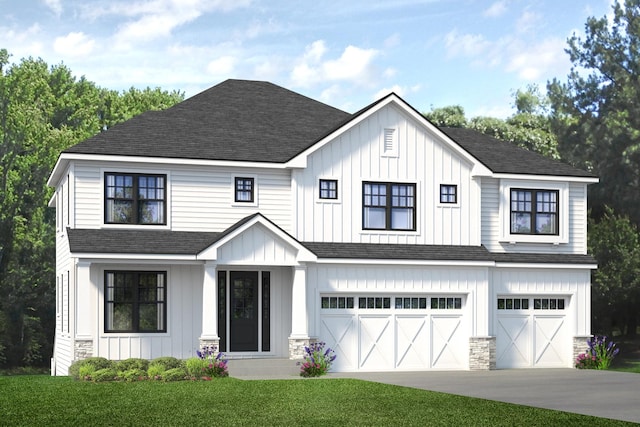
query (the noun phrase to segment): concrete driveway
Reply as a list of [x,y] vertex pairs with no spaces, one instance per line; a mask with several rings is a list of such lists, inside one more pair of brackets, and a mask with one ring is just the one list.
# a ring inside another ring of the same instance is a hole
[[328,377],[343,378],[353,378],[472,397],[582,414],[640,423],[640,374],[605,371],[569,369],[516,369],[511,370],[477,371],[382,372],[364,373],[331,373]]

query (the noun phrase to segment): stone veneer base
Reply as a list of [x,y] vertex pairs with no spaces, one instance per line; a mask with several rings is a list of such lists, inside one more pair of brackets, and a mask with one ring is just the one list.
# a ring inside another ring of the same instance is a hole
[[469,370],[496,370],[496,337],[470,337],[469,342]]
[[303,359],[305,355],[304,348],[317,341],[317,338],[289,338],[289,358],[294,360],[297,359]]
[[74,344],[74,360],[82,360],[93,356],[93,339],[75,339]]

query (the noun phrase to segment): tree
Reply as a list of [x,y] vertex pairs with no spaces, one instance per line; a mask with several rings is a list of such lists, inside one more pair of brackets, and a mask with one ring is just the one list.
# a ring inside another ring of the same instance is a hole
[[533,85],[524,90],[517,90],[514,94],[516,113],[505,120],[492,117],[475,117],[468,121],[465,115],[463,107],[457,105],[433,109],[429,112],[423,114],[426,118],[438,126],[469,128],[505,141],[511,142],[519,146],[552,158],[559,158],[557,138],[553,132],[547,110],[548,100],[545,96],[541,95],[537,86]]
[[604,213],[598,222],[590,218],[589,225],[588,244],[589,252],[598,260],[599,268],[593,272],[592,281],[592,303],[593,331],[609,334],[614,328],[618,328],[624,333],[635,334],[640,315],[637,308],[640,303],[640,237],[637,227],[625,216],[616,215],[611,207],[604,207]]
[[132,89],[121,94],[100,88],[84,78],[76,79],[68,68],[62,65],[50,67],[40,59],[25,58],[18,65],[10,64],[8,51],[0,48],[0,366],[19,366],[45,363],[52,352],[53,330],[55,323],[55,235],[54,212],[46,206],[53,192],[45,183],[60,152],[66,148],[117,123],[149,109],[165,108],[182,100],[183,96],[180,92],[167,93],[157,89]]
[[640,224],[640,102],[640,14],[640,0],[626,0],[622,5],[619,1],[613,4],[613,19],[589,17],[586,23],[584,38],[574,35],[569,39],[567,52],[573,65],[566,82],[562,83],[555,79],[546,86],[551,103],[552,125],[560,140],[559,150],[564,159],[577,166],[591,170],[600,177],[600,183],[590,187],[590,194],[595,216],[603,215],[603,205],[610,205],[617,212],[627,214],[635,224]]

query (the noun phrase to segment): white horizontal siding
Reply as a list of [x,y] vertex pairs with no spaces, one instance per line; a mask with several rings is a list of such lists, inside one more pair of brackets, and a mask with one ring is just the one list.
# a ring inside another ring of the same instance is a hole
[[[561,211],[561,215],[569,215],[569,242],[556,245],[549,243],[509,243],[500,241],[500,229],[501,219],[499,215],[500,191],[500,179],[482,178],[481,191],[482,244],[490,251],[498,252],[545,253],[563,253],[586,254],[587,220],[587,203],[586,184],[580,183],[569,183],[568,198],[569,213]],[[507,215],[509,211],[508,205],[505,210]],[[541,182],[541,187],[544,187],[544,182]]]
[[[295,188],[296,238],[306,241],[425,244],[479,244],[479,233],[476,218],[479,207],[473,204],[476,187],[471,184],[470,164],[457,155],[433,134],[394,106],[387,106],[309,156],[307,169],[294,171]],[[416,232],[379,232],[362,230],[362,181],[416,183],[416,228]],[[322,178],[338,179],[339,201],[327,203],[318,200],[318,181]],[[458,197],[462,201],[459,207],[438,207],[440,184],[458,184]],[[383,152],[385,127],[397,129],[398,137],[398,156],[385,156]]]
[[[75,161],[75,224],[77,228],[98,228],[104,226],[104,185],[103,176],[106,171],[141,173],[158,173],[167,174],[168,203],[167,210],[168,225],[172,230],[189,231],[222,231],[246,216],[259,212],[287,231],[291,233],[291,180],[289,171],[253,168],[213,168],[207,167],[168,165],[158,166],[146,164],[135,164]],[[255,177],[257,204],[234,203],[234,176],[246,176]]]

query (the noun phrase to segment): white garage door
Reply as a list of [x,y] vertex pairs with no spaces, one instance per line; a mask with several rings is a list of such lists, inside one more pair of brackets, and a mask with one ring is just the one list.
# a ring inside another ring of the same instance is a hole
[[322,296],[320,340],[326,342],[327,346],[335,350],[337,356],[332,369],[339,372],[358,371],[424,370],[429,369],[465,369],[468,365],[468,335],[463,322],[463,308],[464,298],[460,296],[400,296],[394,297]]
[[565,309],[568,298],[555,297],[499,297],[497,302],[496,363],[496,368],[549,367],[571,367],[571,353]]

